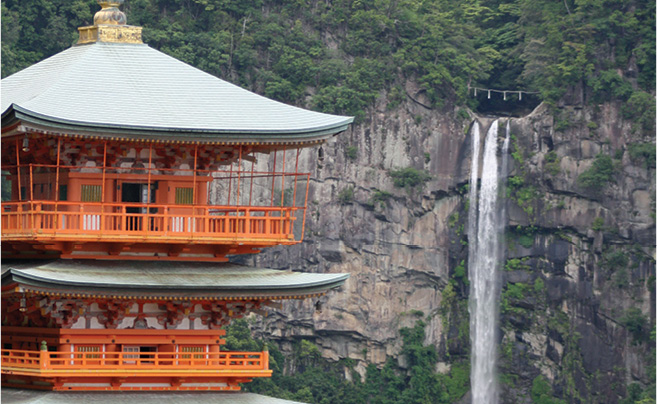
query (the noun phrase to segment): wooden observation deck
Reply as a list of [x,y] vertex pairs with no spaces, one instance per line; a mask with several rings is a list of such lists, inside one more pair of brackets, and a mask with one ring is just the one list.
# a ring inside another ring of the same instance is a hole
[[[11,190],[11,199],[2,203],[2,253],[4,258],[29,258],[138,259],[227,261],[226,255],[258,252],[262,247],[297,244],[303,239],[310,174],[299,172],[300,149],[277,149],[249,146],[183,145],[122,140],[100,142],[83,138],[74,139],[50,136],[24,136],[3,143],[3,185]],[[260,154],[270,154],[270,167],[255,169]]]
[[[60,252],[61,258],[111,258],[124,251],[161,253],[168,259],[184,260],[180,253],[185,252],[190,260],[198,260],[196,256],[189,255],[211,254],[217,256],[211,261],[226,261],[225,254],[253,253],[257,247],[295,244],[302,241],[293,234],[297,218],[295,214],[304,208],[205,206],[182,207],[190,213],[171,213],[175,210],[180,210],[182,206],[158,205],[148,205],[121,203],[110,204],[69,202],[31,201],[31,202],[2,203],[2,237],[4,242],[19,250],[21,245],[30,245],[34,250]],[[73,252],[86,249],[99,250],[109,249],[109,253],[101,254],[73,255]],[[158,257],[133,255],[133,259],[155,259]],[[131,209],[148,209],[147,213],[130,213]],[[8,253],[9,258],[18,256],[18,252]]]
[[[270,377],[272,372],[269,368],[269,355],[268,351],[260,352],[179,353],[158,353],[138,354],[121,352],[85,353],[70,353],[41,351],[1,350],[1,364],[7,380],[14,376],[29,376],[52,381],[55,390],[90,390],[89,385],[82,388],[58,386],[58,378],[86,380],[92,379],[113,378],[124,379],[124,383],[136,383],[149,378],[193,379],[226,384],[222,386],[178,386],[173,390],[239,390],[237,383],[249,381],[252,377]],[[157,387],[134,387],[126,386],[120,390],[157,390]],[[110,386],[96,386],[95,390],[110,390]],[[21,387],[19,383],[8,382],[6,386]]]
[[5,345],[37,346],[34,341],[42,340],[40,349],[2,349],[0,353],[3,386],[22,387],[27,383],[36,388],[41,384],[42,388],[57,390],[165,390],[162,386],[152,382],[167,383],[166,390],[240,390],[238,383],[250,381],[254,377],[270,377],[268,351],[256,352],[220,352],[220,346],[224,341],[219,337],[226,333],[222,330],[165,330],[113,330],[110,337],[100,330],[66,330],[44,329],[23,330],[9,326],[2,339]]

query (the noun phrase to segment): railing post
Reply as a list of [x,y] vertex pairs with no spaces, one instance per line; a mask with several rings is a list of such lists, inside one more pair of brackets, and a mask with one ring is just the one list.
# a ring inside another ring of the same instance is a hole
[[289,238],[289,234],[292,233],[291,228],[291,209],[287,209],[286,211],[285,228],[285,232],[287,237]]
[[16,225],[18,230],[23,230],[23,206],[20,200],[17,206],[17,216],[16,214],[17,221]]
[[30,232],[34,232],[35,228],[35,222],[34,213],[35,207],[33,201],[30,201],[29,204],[30,208],[31,226]]
[[100,210],[100,235],[102,236],[104,232],[105,224],[105,204],[103,203],[101,203]]
[[251,235],[252,233],[252,226],[253,224],[251,218],[250,208],[247,207],[244,212],[245,222],[245,234],[247,235]]
[[271,222],[270,211],[266,211],[265,214],[265,227],[264,229],[266,237],[268,237],[271,235],[272,231],[271,226]]
[[210,211],[209,207],[205,207],[204,210],[204,231],[203,231],[208,237],[210,234]]
[[163,222],[164,230],[164,235],[167,236],[170,228],[169,217],[169,207],[168,205],[164,207],[164,224]]
[[235,214],[235,236],[234,234],[235,243],[237,243],[237,241],[240,236],[240,214],[239,207],[236,207]]
[[43,221],[44,219],[42,211],[42,205],[41,203],[37,203],[35,207],[35,212],[37,216],[35,224],[39,226],[33,229],[33,231],[37,229],[42,230],[43,228]]
[[263,371],[264,370],[268,370],[269,358],[269,353],[268,348],[269,347],[265,346],[265,351],[263,351],[262,359],[262,363],[261,363]]
[[77,230],[84,230],[85,226],[84,209],[84,204],[80,204],[79,214],[78,219],[78,226]]
[[40,369],[43,370],[47,369],[49,367],[48,358],[48,352],[47,343],[45,340],[41,342],[41,345],[39,353],[39,359]]
[[58,202],[56,201],[54,205],[54,217],[53,230],[55,235],[58,232],[59,228],[59,224],[60,222],[59,217]]

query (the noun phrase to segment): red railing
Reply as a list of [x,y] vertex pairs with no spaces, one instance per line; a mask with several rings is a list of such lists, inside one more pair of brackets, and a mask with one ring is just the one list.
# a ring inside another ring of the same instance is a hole
[[149,352],[61,352],[10,350],[3,349],[0,354],[3,373],[14,372],[18,369],[40,369],[41,371],[74,372],[78,375],[80,370],[100,371],[105,370],[133,372],[137,370],[158,370],[159,374],[165,370],[176,371],[186,370],[197,371],[263,371],[263,374],[269,374],[269,355],[268,351],[260,352]]
[[7,366],[14,367],[19,367],[29,369],[37,369],[41,368],[42,354],[38,351],[10,350],[1,350],[1,364],[3,368]]
[[191,242],[254,241],[293,242],[302,240],[303,224],[297,233],[302,235],[295,240],[296,213],[305,209],[301,207],[257,207],[172,205],[127,203],[96,203],[74,202],[31,201],[2,203],[2,236],[4,240],[19,239],[34,237],[44,238],[91,237],[98,241],[108,238],[114,240],[118,237],[137,237],[158,242],[184,239]]

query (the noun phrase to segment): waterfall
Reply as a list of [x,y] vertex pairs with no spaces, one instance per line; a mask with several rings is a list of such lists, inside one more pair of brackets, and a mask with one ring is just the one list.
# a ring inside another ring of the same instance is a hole
[[[470,289],[469,309],[470,313],[471,365],[472,402],[477,404],[486,403],[494,404],[498,402],[499,394],[496,372],[497,352],[497,342],[499,286],[498,271],[502,255],[503,208],[498,199],[500,178],[497,158],[499,121],[495,120],[491,125],[485,137],[480,189],[477,186],[480,142],[479,125],[476,121],[472,131],[472,161],[470,183],[469,240],[469,267]],[[503,161],[502,166],[505,171],[509,132],[507,125],[507,134],[503,148]]]
[[[508,176],[508,163],[510,135],[510,119],[508,119],[506,123],[505,134],[505,139],[502,148],[502,166],[500,172],[500,191],[497,195],[506,195],[506,179]],[[499,229],[500,235],[504,235],[506,220],[506,203],[501,203],[501,206],[499,218]],[[500,257],[504,257],[504,243],[500,243]]]

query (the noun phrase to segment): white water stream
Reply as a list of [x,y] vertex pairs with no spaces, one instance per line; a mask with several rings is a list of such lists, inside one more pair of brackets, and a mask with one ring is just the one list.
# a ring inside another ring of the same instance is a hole
[[[469,234],[469,268],[470,290],[469,308],[470,312],[471,369],[472,404],[496,404],[499,400],[499,392],[496,373],[497,355],[499,304],[499,287],[498,271],[503,255],[502,243],[504,216],[503,204],[498,201],[500,178],[497,159],[499,122],[495,119],[485,136],[481,180],[479,190],[477,184],[479,169],[480,132],[478,121],[472,127],[472,159],[470,183]],[[503,159],[502,166],[506,172],[509,131],[507,123],[507,133],[502,152]]]

